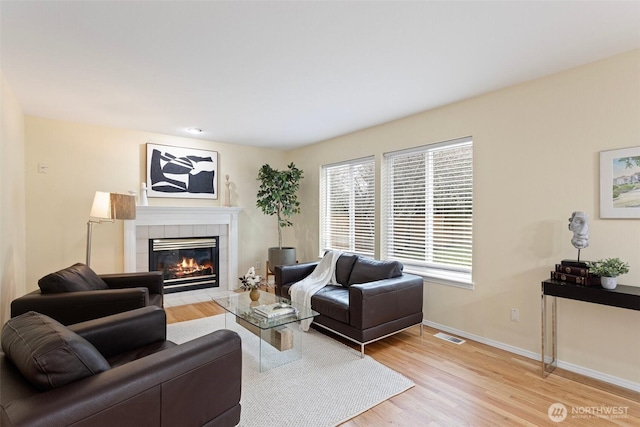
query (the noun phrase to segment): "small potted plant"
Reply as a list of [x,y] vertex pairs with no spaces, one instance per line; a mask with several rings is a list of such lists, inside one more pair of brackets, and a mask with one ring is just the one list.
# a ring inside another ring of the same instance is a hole
[[244,290],[249,290],[250,292],[249,296],[252,301],[258,301],[260,294],[258,290],[260,286],[261,282],[261,277],[255,274],[255,268],[251,267],[244,276],[240,277],[239,279],[241,283],[240,287]]
[[628,273],[629,271],[629,265],[618,258],[607,258],[592,262],[588,262],[586,263],[589,269],[589,272],[600,277],[602,287],[606,289],[614,289],[617,285],[617,276]]

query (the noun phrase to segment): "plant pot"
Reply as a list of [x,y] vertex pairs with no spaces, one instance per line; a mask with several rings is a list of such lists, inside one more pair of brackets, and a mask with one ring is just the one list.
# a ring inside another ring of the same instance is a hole
[[281,248],[277,247],[272,247],[268,249],[268,255],[269,269],[273,274],[275,266],[284,265],[292,265],[296,263],[296,248],[292,247],[285,247]]
[[601,284],[603,288],[608,289],[615,289],[617,285],[617,277],[601,277]]
[[251,289],[249,295],[251,301],[258,301],[260,297],[260,293],[258,289]]

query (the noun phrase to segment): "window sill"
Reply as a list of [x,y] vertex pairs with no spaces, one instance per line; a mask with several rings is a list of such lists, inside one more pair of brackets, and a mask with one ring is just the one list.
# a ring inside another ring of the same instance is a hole
[[418,275],[430,282],[450,286],[471,290],[475,289],[470,273],[445,272],[440,270],[430,269],[413,269],[409,267],[405,267],[404,271],[408,273]]

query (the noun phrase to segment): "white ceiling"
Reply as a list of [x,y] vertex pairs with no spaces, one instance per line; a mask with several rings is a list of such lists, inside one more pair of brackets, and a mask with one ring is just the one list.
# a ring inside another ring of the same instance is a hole
[[0,6],[0,67],[25,114],[182,136],[188,127],[202,128],[199,139],[256,146],[287,148],[313,143],[628,51],[640,48],[640,1],[411,1],[231,1],[1,1]]

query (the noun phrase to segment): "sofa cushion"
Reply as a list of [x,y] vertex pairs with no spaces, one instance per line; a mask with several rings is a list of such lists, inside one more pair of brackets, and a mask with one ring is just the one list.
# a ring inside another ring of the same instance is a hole
[[359,256],[345,253],[340,256],[336,263],[336,281],[340,284],[344,286],[349,286],[349,279],[354,265]]
[[326,316],[343,323],[349,324],[349,291],[346,287],[327,285],[311,297],[311,301],[312,309],[318,312],[322,315]]
[[38,284],[42,293],[51,293],[98,290],[104,290],[109,289],[108,285],[92,270],[87,266],[81,263],[77,263],[69,267],[47,275],[39,280]]
[[397,261],[382,261],[359,257],[352,270],[349,280],[349,285],[366,283],[384,279],[388,279],[402,275],[403,265]]
[[26,380],[39,390],[43,391],[55,388],[110,369],[110,365],[93,345],[58,322],[42,314],[31,311],[8,320],[2,330],[1,345],[6,357],[10,359]]

